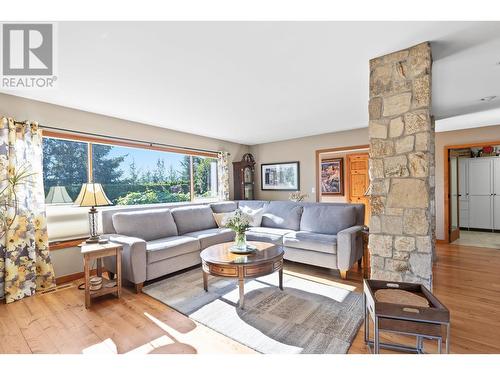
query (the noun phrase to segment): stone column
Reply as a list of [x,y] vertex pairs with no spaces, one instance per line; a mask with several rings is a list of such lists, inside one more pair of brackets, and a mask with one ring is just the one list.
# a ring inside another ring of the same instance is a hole
[[430,44],[426,42],[413,47],[370,60],[369,140],[370,144],[370,177],[372,192],[370,200],[371,210],[369,245],[371,256],[371,278],[383,280],[417,282],[432,288],[432,262],[435,240],[434,155],[434,124],[431,118],[431,71],[432,61]]

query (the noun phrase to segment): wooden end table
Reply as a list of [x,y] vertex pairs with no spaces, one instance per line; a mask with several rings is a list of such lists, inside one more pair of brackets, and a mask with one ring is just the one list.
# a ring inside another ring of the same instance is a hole
[[[92,298],[108,294],[115,293],[119,299],[121,295],[122,276],[121,273],[121,257],[122,245],[110,242],[103,244],[88,244],[84,243],[80,244],[84,262],[85,288],[85,307],[90,308]],[[115,279],[107,282],[103,281],[101,288],[97,290],[90,290],[90,270],[93,259],[97,261],[97,276],[102,277],[102,258],[111,256],[115,256],[116,260],[116,274]]]
[[362,259],[363,277],[365,279],[369,279],[371,274],[370,267],[370,254],[368,246],[369,242],[369,227],[365,226],[364,227],[362,231],[363,243],[363,255]]
[[283,291],[283,259],[284,251],[281,246],[262,242],[252,241],[248,243],[256,247],[256,251],[248,255],[235,254],[230,251],[230,247],[234,245],[234,242],[223,243],[211,246],[201,252],[203,276],[203,284],[205,291],[208,291],[208,275],[232,278],[237,278],[239,281],[239,307],[244,309],[244,283],[246,278],[255,278],[267,275],[278,271],[279,275],[279,288]]

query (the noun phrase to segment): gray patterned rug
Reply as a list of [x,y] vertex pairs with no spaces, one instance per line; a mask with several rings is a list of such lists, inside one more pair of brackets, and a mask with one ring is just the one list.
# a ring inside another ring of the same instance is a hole
[[203,290],[201,269],[194,269],[144,287],[143,292],[188,316],[198,322],[259,352],[268,354],[281,353],[289,354],[298,353],[346,353],[359,329],[362,321],[362,295],[342,288],[323,284],[284,274],[284,292],[277,287],[278,273],[245,282],[245,310],[237,309],[238,291],[237,282],[233,279],[209,277],[209,293]]

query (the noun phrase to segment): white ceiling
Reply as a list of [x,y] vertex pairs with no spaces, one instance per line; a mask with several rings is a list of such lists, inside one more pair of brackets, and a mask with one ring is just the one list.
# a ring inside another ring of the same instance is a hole
[[57,89],[4,92],[65,106],[172,129],[248,144],[254,144],[363,127],[367,127],[368,65],[369,59],[425,41],[433,42],[433,112],[438,119],[500,108],[500,99],[487,103],[479,101],[483,96],[500,95],[500,28],[500,22],[425,22],[63,22],[58,24]]

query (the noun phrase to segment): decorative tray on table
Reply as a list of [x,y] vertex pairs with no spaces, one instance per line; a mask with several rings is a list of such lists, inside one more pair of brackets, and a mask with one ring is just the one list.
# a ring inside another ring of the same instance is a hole
[[368,309],[370,313],[389,318],[403,319],[435,323],[440,323],[449,322],[449,311],[431,292],[421,284],[417,284],[401,282],[391,282],[375,280],[364,280],[364,292]]
[[245,248],[238,247],[235,245],[231,246],[229,249],[231,253],[238,254],[250,254],[256,251],[257,249],[257,247],[253,245],[247,244]]

